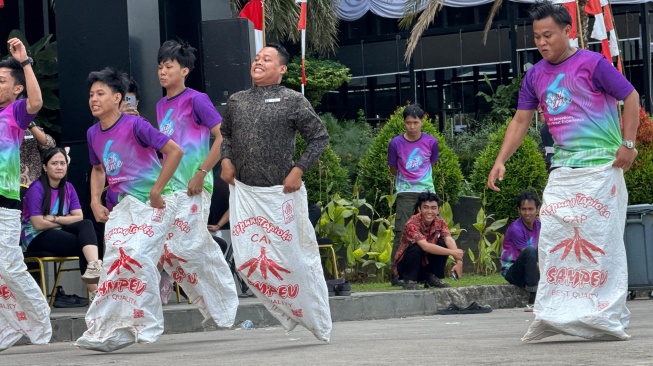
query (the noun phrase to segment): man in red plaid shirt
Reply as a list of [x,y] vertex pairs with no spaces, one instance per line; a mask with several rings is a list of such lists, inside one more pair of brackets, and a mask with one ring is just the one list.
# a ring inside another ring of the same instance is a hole
[[463,251],[458,248],[444,220],[438,216],[441,201],[437,194],[430,192],[423,192],[418,197],[415,208],[418,213],[412,216],[404,227],[393,266],[394,274],[402,281],[405,289],[418,289],[418,282],[425,282],[425,288],[433,287],[442,288],[450,286],[441,280],[444,276],[444,272],[448,256],[453,256],[456,262],[452,270],[456,272],[458,277],[462,276],[462,265]]

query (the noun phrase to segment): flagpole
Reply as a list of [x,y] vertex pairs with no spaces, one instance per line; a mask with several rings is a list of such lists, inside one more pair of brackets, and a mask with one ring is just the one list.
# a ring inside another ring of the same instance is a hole
[[266,35],[265,8],[265,4],[266,0],[261,0],[262,12],[262,16],[263,20],[262,23],[262,47],[265,47],[266,43]]
[[577,23],[578,21],[577,31],[579,38],[579,42],[581,49],[585,49],[584,43],[583,26],[581,20],[581,11],[578,0],[576,0],[576,6],[577,12],[576,10],[577,16]]

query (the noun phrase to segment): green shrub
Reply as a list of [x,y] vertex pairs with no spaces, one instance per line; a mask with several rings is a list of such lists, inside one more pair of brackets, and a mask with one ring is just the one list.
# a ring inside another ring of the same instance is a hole
[[507,125],[499,128],[497,132],[490,135],[490,144],[481,152],[474,165],[471,181],[475,191],[482,192],[486,195],[487,209],[488,213],[492,213],[496,219],[502,219],[508,217],[512,220],[518,217],[515,202],[516,197],[524,190],[529,190],[536,193],[540,198],[548,178],[543,157],[539,150],[536,142],[527,134],[523,143],[505,164],[506,172],[502,181],[496,184],[502,191],[496,192],[487,188],[487,179],[504,140]]
[[629,170],[624,175],[629,195],[629,204],[649,204],[653,203],[653,120],[649,114],[640,107],[640,123],[637,135],[637,148],[639,153]]
[[[340,87],[344,83],[349,82],[352,76],[346,66],[336,61],[316,58],[309,54],[305,60],[305,72],[306,78],[305,95],[314,107],[318,106],[325,94]],[[301,57],[294,57],[291,62],[287,64],[287,71],[283,79],[282,83],[288,87],[297,91],[301,91],[302,78],[301,73]]]
[[365,153],[371,144],[374,132],[371,126],[363,120],[363,121],[346,120],[342,121],[337,120],[332,114],[327,113],[320,116],[328,131],[330,138],[330,143],[333,150],[341,159],[341,165],[348,170],[350,181],[354,181],[358,172],[358,164]]
[[[351,192],[351,185],[348,176],[347,170],[341,166],[340,159],[329,144],[315,166],[305,172],[302,177],[307,190],[308,200],[309,203],[326,202],[330,199],[327,193],[330,185],[330,194]],[[296,142],[295,161],[298,160],[306,149],[306,142],[298,133]]]
[[[380,197],[394,192],[394,179],[387,164],[388,148],[391,139],[398,135],[405,133],[405,127],[403,121],[403,111],[405,107],[399,107],[385,124],[374,139],[360,162],[358,181],[367,201],[373,203],[377,201],[377,190]],[[432,123],[429,117],[425,116],[421,131],[437,138],[439,145],[439,162],[433,167],[433,178],[435,190],[444,201],[455,203],[461,190],[463,178],[457,156],[452,149],[448,147],[444,138]],[[377,209],[382,216],[387,215],[387,208],[383,205],[378,205]]]

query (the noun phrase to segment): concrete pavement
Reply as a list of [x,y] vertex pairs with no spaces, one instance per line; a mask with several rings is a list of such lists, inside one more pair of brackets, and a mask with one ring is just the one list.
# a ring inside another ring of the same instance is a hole
[[[448,306],[452,302],[464,307],[475,301],[481,304],[489,304],[495,309],[520,307],[525,305],[527,298],[524,292],[511,285],[497,285],[495,286],[476,286],[430,290],[397,291],[373,293],[354,293],[350,296],[338,296],[330,298],[330,305],[333,322],[347,321],[396,318],[437,314],[437,310]],[[163,307],[165,322],[165,334],[196,332],[204,331],[201,324],[203,319],[198,310],[193,305],[187,304],[182,298],[182,304],[177,304],[175,299]],[[52,342],[70,341],[79,338],[86,329],[84,317],[88,307],[83,308],[61,309],[53,308],[51,317],[53,328]],[[278,325],[278,322],[256,298],[241,299],[236,318],[236,325],[247,319],[251,320],[256,327]]]
[[162,336],[156,343],[148,345],[134,345],[110,354],[103,354],[70,347],[71,342],[52,343],[48,346],[17,346],[0,353],[0,361],[4,365],[136,365],[140,366],[157,365],[190,364],[194,366],[211,365],[469,365],[653,365],[653,300],[638,299],[627,303],[633,314],[628,332],[632,337],[630,341],[593,342],[574,337],[556,336],[534,343],[520,342],[534,316],[520,308],[500,309],[488,314],[460,315],[429,315],[377,320],[335,322],[330,345],[315,339],[311,333],[300,327],[286,335],[280,326],[248,330],[239,329],[200,333],[170,334]]

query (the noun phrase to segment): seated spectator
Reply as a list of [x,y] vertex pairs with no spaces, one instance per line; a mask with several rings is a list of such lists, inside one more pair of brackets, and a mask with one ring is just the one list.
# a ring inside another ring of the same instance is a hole
[[79,262],[82,279],[93,297],[96,290],[102,266],[102,261],[98,259],[98,245],[92,222],[84,218],[77,194],[71,183],[67,182],[66,177],[68,165],[68,158],[63,148],[52,148],[44,152],[42,160],[42,167],[43,171],[39,179],[33,182],[28,189],[23,199],[23,207],[21,240],[27,255],[32,252],[49,252],[56,256],[79,256]]
[[540,202],[536,195],[529,192],[521,192],[516,201],[520,217],[507,228],[502,246],[501,262],[502,266],[501,273],[508,282],[529,292],[529,298],[526,311],[532,311],[535,300],[540,275],[538,267],[538,242],[540,230],[540,221],[536,217],[538,213]]
[[429,192],[419,193],[415,207],[417,214],[411,216],[405,225],[402,233],[393,268],[394,272],[398,279],[402,281],[405,289],[418,289],[418,282],[425,282],[425,288],[431,287],[440,288],[449,287],[449,284],[442,282],[448,257],[453,256],[456,262],[452,269],[460,278],[462,275],[463,251],[457,248],[455,241],[452,237],[445,221],[439,217],[439,208],[441,201],[437,194]]

